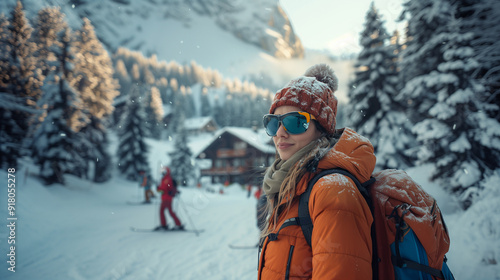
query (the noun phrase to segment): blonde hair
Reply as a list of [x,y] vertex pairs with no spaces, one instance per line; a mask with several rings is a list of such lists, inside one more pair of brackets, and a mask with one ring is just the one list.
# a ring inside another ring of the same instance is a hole
[[[320,159],[335,145],[339,138],[338,134],[330,135],[323,134],[318,140],[314,140],[318,142],[315,149],[301,160],[291,169],[286,177],[281,184],[280,191],[276,194],[267,197],[267,202],[264,211],[262,211],[260,218],[267,217],[265,226],[261,232],[261,240],[263,241],[266,236],[275,231],[279,216],[283,214],[283,210],[286,209],[285,214],[288,213],[295,195],[297,185],[306,172],[314,172]],[[279,158],[278,153],[275,158]]]

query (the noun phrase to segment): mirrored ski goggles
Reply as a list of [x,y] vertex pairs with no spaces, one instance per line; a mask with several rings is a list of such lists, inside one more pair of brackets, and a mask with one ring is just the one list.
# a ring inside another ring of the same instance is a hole
[[266,114],[263,118],[263,122],[266,132],[270,136],[276,136],[278,130],[281,123],[287,133],[295,135],[297,134],[301,134],[307,131],[310,123],[316,117],[306,112],[292,112],[282,115]]

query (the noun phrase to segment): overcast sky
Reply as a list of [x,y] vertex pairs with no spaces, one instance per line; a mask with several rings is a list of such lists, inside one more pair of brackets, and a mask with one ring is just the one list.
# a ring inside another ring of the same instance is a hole
[[[372,0],[354,0],[350,1],[342,0],[279,0],[281,5],[288,15],[295,32],[299,37],[306,48],[323,50],[326,49],[332,51],[333,54],[350,53],[359,51],[359,35],[364,27],[365,17]],[[375,5],[385,20],[385,27],[390,34],[397,28],[401,29],[401,24],[395,23],[401,12],[403,0],[375,0]]]

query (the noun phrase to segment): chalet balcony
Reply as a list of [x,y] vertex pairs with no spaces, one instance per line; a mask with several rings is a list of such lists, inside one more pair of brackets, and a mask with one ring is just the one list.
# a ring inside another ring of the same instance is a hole
[[203,176],[224,175],[237,175],[242,174],[248,171],[248,169],[249,168],[240,166],[241,167],[233,167],[230,166],[226,167],[216,167],[208,169],[205,169],[201,170],[201,175]]
[[217,150],[217,158],[232,158],[245,157],[246,153],[247,153],[247,149],[221,149]]

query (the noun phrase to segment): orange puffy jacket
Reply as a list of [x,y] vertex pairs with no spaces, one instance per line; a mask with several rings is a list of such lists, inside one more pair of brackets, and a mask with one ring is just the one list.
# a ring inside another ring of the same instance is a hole
[[[308,245],[303,235],[301,228],[297,225],[280,228],[288,219],[298,217],[298,206],[299,196],[306,190],[308,182],[316,173],[306,173],[297,185],[296,192],[289,211],[284,211],[279,217],[276,229],[273,233],[278,233],[276,240],[271,241],[269,237],[264,240],[260,255],[258,279],[268,280],[273,279],[372,279],[372,245],[370,232],[373,219],[368,206],[352,180],[340,174],[334,174],[323,177],[314,185],[309,201],[309,211],[314,225],[311,246]],[[341,168],[348,170],[362,182],[366,181],[370,178],[375,166],[375,159],[373,147],[368,140],[347,127],[338,142],[319,163],[317,173],[324,169]]]

